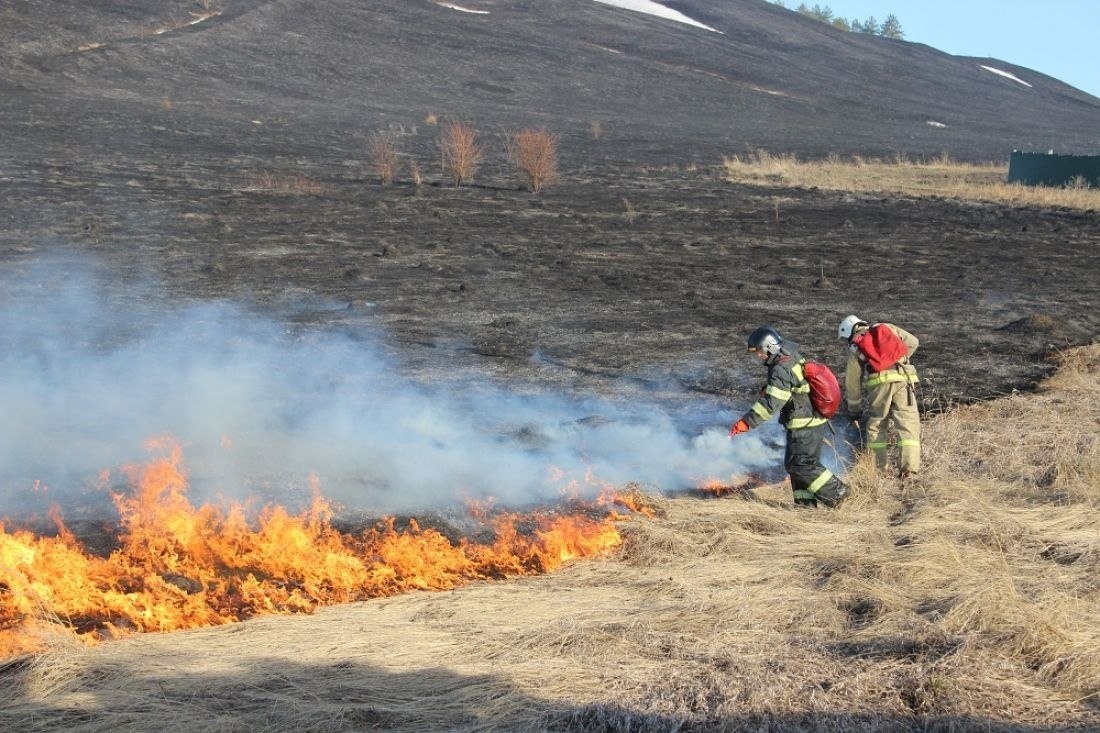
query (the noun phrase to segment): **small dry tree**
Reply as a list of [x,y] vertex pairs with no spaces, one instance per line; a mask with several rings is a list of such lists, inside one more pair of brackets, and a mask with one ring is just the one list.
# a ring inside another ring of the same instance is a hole
[[507,152],[516,167],[527,179],[530,190],[537,194],[547,185],[558,180],[557,158],[558,140],[556,136],[541,128],[539,129],[526,129],[509,136],[507,140]]
[[411,181],[416,187],[420,187],[423,183],[424,178],[422,170],[418,161],[414,158],[410,158],[408,164],[408,168]]
[[627,224],[632,224],[637,216],[636,206],[627,198],[623,196],[622,200],[623,208],[623,217]]
[[451,121],[444,126],[439,144],[444,174],[449,173],[456,186],[469,182],[486,155],[485,149],[478,143],[478,133],[470,124],[459,121]]
[[376,132],[371,135],[368,141],[368,154],[372,173],[376,174],[383,184],[391,184],[395,178],[399,167],[399,152],[393,135],[387,132]]

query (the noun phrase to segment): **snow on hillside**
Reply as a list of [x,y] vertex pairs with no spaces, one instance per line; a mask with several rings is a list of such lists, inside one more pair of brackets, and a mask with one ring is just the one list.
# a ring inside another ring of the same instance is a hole
[[651,0],[594,0],[600,3],[638,12],[640,12],[702,28],[710,31],[722,33],[716,29],[706,25],[676,11]]
[[992,67],[984,65],[980,65],[980,68],[990,72],[1004,77],[1017,82],[1028,87],[1032,87],[1033,85],[1008,72]]
[[445,8],[467,13],[476,14],[490,14],[489,11],[475,10],[471,9],[447,2],[437,2],[436,4]]

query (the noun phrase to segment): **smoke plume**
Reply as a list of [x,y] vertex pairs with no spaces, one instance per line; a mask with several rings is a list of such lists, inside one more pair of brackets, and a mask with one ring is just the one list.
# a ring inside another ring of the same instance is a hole
[[774,425],[730,442],[725,431],[735,412],[688,396],[676,416],[638,395],[628,400],[527,390],[518,392],[486,380],[417,381],[402,375],[402,364],[381,335],[292,328],[230,303],[169,305],[152,284],[105,285],[89,267],[52,268],[7,278],[0,299],[0,446],[0,516],[25,510],[40,493],[61,504],[94,491],[101,472],[151,458],[144,445],[150,437],[170,435],[181,443],[194,492],[240,498],[256,494],[280,501],[316,477],[325,495],[347,505],[389,512],[409,512],[491,497],[501,506],[522,506],[557,498],[572,483],[581,495],[595,495],[600,485],[634,482],[662,490],[688,489],[707,479],[725,480],[779,462]]

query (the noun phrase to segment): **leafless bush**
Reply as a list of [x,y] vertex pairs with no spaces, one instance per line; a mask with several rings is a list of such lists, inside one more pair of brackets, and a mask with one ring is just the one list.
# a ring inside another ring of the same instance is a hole
[[376,132],[369,137],[368,144],[368,154],[372,172],[377,175],[383,184],[390,184],[396,176],[399,166],[399,154],[396,143],[392,134],[388,132]]
[[624,221],[625,220],[627,224],[633,224],[637,214],[635,206],[629,199],[624,197],[622,200]]
[[414,185],[418,187],[422,185],[423,181],[423,173],[418,161],[414,158],[410,158],[408,165],[409,173],[411,179]]
[[1067,181],[1064,187],[1071,190],[1079,191],[1089,190],[1091,187],[1089,179],[1082,175],[1077,175]]
[[506,144],[509,157],[517,168],[527,179],[530,190],[538,194],[545,186],[557,180],[559,176],[557,166],[557,152],[558,138],[546,130],[541,128],[522,130],[508,137]]
[[478,142],[478,133],[470,124],[459,121],[451,121],[445,125],[440,143],[443,171],[450,174],[456,186],[470,181],[486,154],[485,150]]

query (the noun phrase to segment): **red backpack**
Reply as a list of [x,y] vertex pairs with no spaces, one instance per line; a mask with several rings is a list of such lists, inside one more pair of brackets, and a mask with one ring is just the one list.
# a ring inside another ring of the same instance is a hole
[[838,410],[842,399],[841,389],[837,379],[828,366],[819,362],[807,361],[804,366],[803,373],[810,387],[810,400],[815,411],[821,416],[827,418],[833,417]]
[[898,361],[907,356],[908,350],[906,346],[890,327],[885,324],[880,323],[872,325],[866,332],[853,338],[852,342],[864,356],[871,371],[878,372],[889,369],[896,365]]

